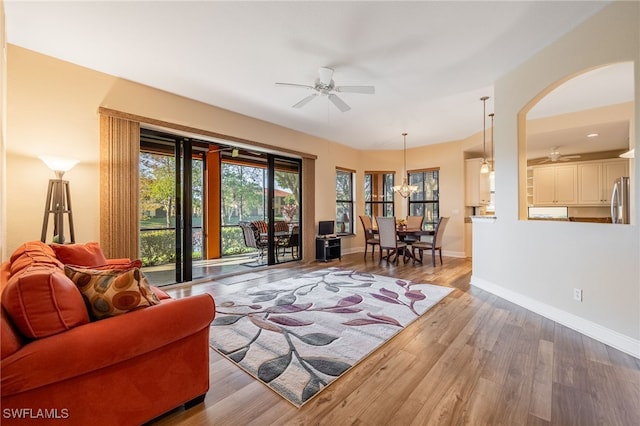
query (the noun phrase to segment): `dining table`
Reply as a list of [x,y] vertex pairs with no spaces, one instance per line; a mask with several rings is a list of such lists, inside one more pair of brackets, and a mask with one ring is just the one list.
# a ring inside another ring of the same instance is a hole
[[[396,226],[396,232],[399,241],[405,242],[407,236],[414,236],[419,239],[421,236],[426,235],[426,236],[431,235],[431,236],[435,235],[435,230],[426,230],[419,228],[409,228],[405,226]],[[411,249],[410,251],[410,243],[407,243],[407,247],[401,250],[402,255],[415,260],[413,254]],[[377,234],[378,232],[378,228],[372,228],[372,233]]]

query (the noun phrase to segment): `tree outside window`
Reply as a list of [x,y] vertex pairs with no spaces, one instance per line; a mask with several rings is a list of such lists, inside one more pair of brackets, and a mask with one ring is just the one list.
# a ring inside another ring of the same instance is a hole
[[353,177],[354,173],[350,171],[337,169],[336,172],[336,233],[339,235],[353,234],[353,197]]
[[365,214],[373,219],[374,217],[379,216],[389,217],[394,215],[394,195],[393,191],[394,179],[394,174],[385,172],[365,172],[364,194],[365,200]]

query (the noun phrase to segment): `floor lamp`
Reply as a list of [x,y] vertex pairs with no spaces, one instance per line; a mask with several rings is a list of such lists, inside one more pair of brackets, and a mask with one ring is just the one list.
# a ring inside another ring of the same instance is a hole
[[73,168],[78,161],[76,160],[54,157],[39,157],[55,173],[56,179],[50,179],[47,193],[41,237],[41,242],[46,242],[49,219],[53,214],[53,243],[65,244],[64,219],[65,213],[67,216],[69,229],[70,243],[75,243],[75,238],[71,205],[70,196],[69,182],[62,179],[65,172]]

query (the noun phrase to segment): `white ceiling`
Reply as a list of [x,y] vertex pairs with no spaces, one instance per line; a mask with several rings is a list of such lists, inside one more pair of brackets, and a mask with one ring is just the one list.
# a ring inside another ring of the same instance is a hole
[[[482,130],[482,95],[493,96],[494,81],[604,7],[608,1],[373,1],[312,2],[256,1],[111,1],[93,2],[27,1],[5,0],[7,39],[9,43],[130,80],[361,149],[397,149],[402,147],[401,132],[408,131],[407,146],[411,147],[464,138]],[[375,85],[375,95],[344,93],[339,96],[353,108],[343,114],[323,96],[297,110],[291,106],[310,93],[303,90],[275,86],[275,82],[313,84],[320,66],[333,67],[336,85]],[[559,103],[549,102],[539,114],[555,114]],[[487,112],[493,112],[493,98],[487,102]]]

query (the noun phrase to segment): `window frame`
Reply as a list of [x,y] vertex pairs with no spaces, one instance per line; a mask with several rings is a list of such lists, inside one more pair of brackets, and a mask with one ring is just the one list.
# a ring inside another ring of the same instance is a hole
[[[395,194],[392,187],[395,185],[395,172],[391,171],[364,171],[364,213],[375,221],[373,211],[382,211],[383,216],[395,216]],[[374,191],[373,178],[374,175],[381,175],[383,181],[389,177],[390,177],[390,190],[387,194],[385,190],[384,183],[382,185],[382,194],[378,191]],[[371,194],[367,195],[367,191],[366,184],[368,176],[372,176]],[[375,201],[374,198],[381,195],[383,200],[379,201]],[[387,214],[389,205],[390,207],[390,214]],[[374,208],[376,206],[380,206],[382,207]],[[389,198],[385,197],[388,195]]]
[[[408,175],[409,184],[414,185],[418,185],[419,189],[416,193],[425,193],[424,199],[416,200],[414,194],[409,195],[407,198],[408,215],[411,215],[412,210],[412,206],[419,205],[423,205],[423,214],[424,218],[423,223],[423,230],[434,230],[436,227],[440,216],[439,195],[439,177],[440,167],[432,168],[408,171],[407,175]],[[435,198],[429,199],[426,196],[427,192],[424,187],[424,183],[426,182],[428,177],[427,174],[432,174],[435,180],[437,189],[434,191],[430,191],[431,195],[435,193]],[[433,214],[430,221],[425,214],[428,210],[438,214]],[[418,181],[415,180],[416,175],[422,175]],[[420,183],[422,183],[422,188],[420,188]]]
[[[354,219],[355,208],[354,210],[355,200],[354,184],[355,180],[355,171],[350,169],[336,167],[336,203],[335,226],[335,231],[336,235],[341,236],[354,235],[355,226]],[[340,199],[338,194],[341,192],[338,187],[339,181],[339,177],[341,174],[349,176],[349,190],[345,192],[351,197],[348,199]],[[345,213],[347,214],[348,222],[344,222],[343,218]],[[349,207],[345,209],[340,207],[345,205]],[[344,223],[344,231],[342,226]]]

